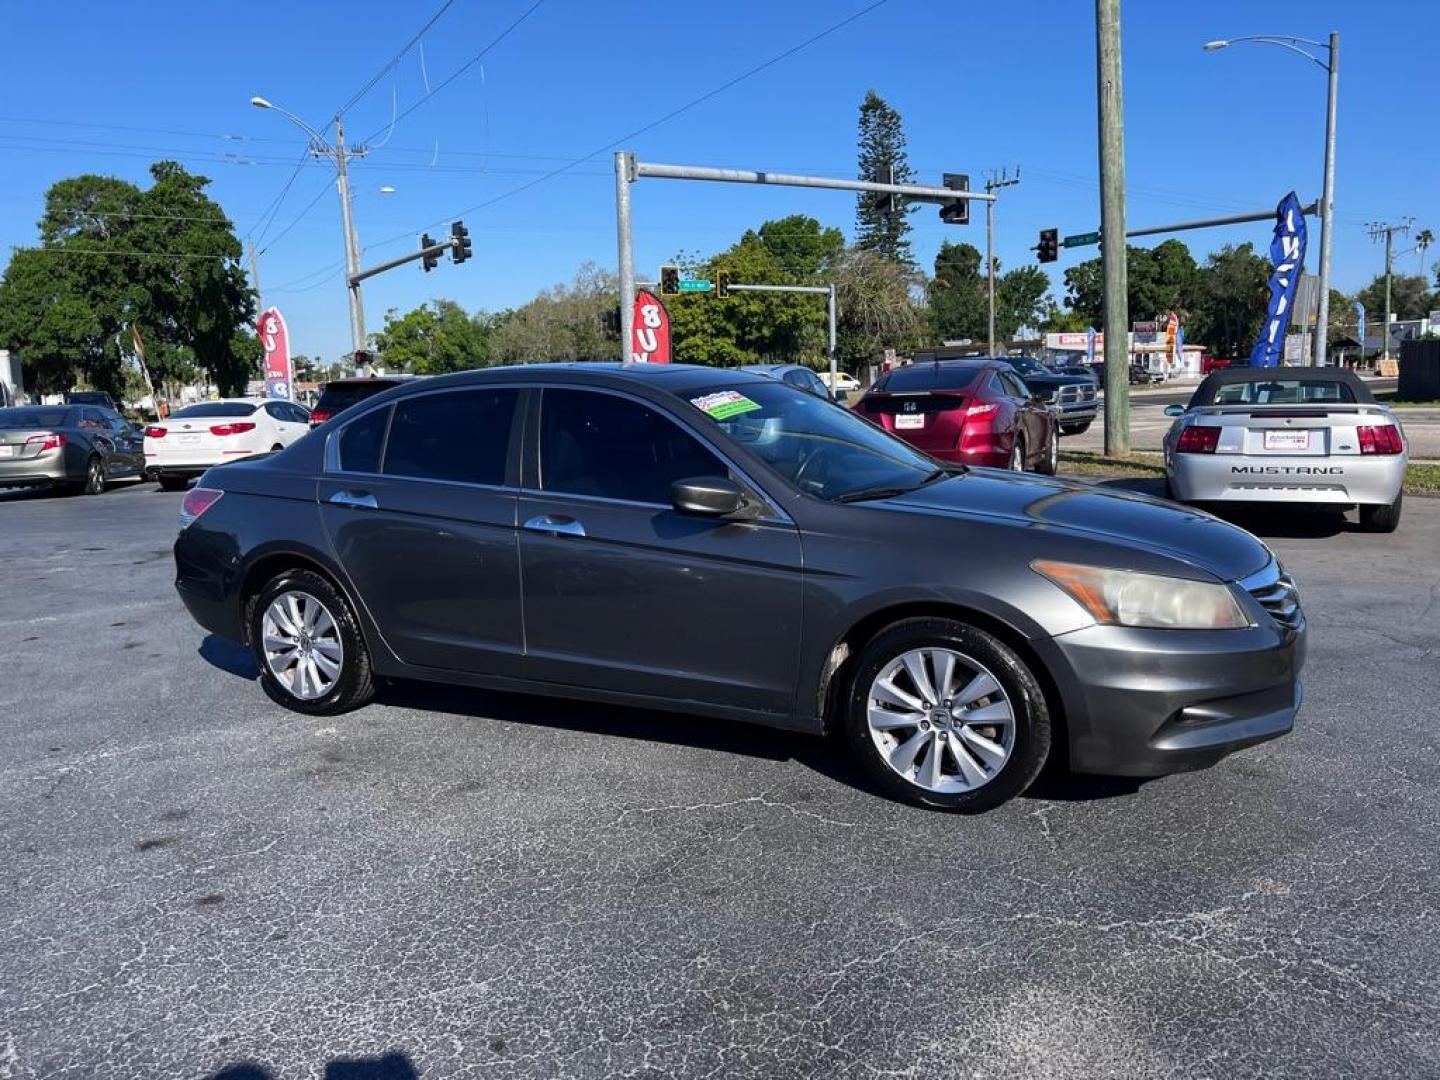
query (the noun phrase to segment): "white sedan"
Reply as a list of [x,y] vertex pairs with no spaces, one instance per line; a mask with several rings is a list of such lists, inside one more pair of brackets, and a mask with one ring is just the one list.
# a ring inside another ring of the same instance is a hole
[[[861,385],[860,381],[854,376],[845,372],[838,372],[836,379],[836,385],[831,387],[832,391],[852,392],[859,389]],[[828,370],[822,370],[819,374],[820,379],[828,388],[830,385],[830,374]]]
[[290,401],[237,398],[203,402],[182,408],[144,429],[144,453],[147,472],[155,477],[164,490],[179,490],[211,466],[245,457],[283,449],[309,432],[309,412]]

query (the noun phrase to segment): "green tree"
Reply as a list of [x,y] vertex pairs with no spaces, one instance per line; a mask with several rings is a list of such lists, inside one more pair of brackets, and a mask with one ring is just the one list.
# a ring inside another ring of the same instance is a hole
[[970,243],[954,243],[944,240],[934,262],[934,274],[929,283],[928,294],[932,330],[937,341],[984,340],[988,335],[987,283],[982,271],[983,254]]
[[50,251],[32,248],[16,250],[0,282],[0,344],[16,350],[21,358],[25,385],[38,394],[58,393],[71,389],[86,370],[97,370],[104,362],[105,329],[64,259]]
[[485,366],[489,363],[492,320],[481,312],[471,316],[455,301],[442,299],[423,304],[402,316],[392,310],[386,313],[384,329],[373,336],[381,362],[389,370],[431,375]]
[[605,330],[604,314],[615,306],[618,289],[615,275],[589,262],[580,267],[572,283],[547,289],[521,308],[495,316],[490,342],[490,356],[493,363],[527,363],[551,361],[608,359],[618,353],[618,339]]
[[1248,242],[1239,246],[1229,245],[1210,255],[1200,273],[1195,304],[1186,336],[1188,341],[1206,344],[1214,355],[1225,357],[1241,357],[1249,354],[1259,333],[1268,302],[1268,281],[1271,271],[1270,260],[1255,253],[1253,244]]
[[[867,93],[860,107],[858,153],[859,179],[879,183],[910,183],[915,177],[909,165],[901,116],[871,89]],[[908,235],[911,229],[908,216],[912,209],[906,200],[880,197],[864,192],[857,194],[855,246],[862,251],[873,253],[891,261],[912,264]]]
[[1022,327],[1037,328],[1046,317],[1049,286],[1049,278],[1037,266],[1021,266],[997,277],[995,305],[995,330],[998,343],[1013,339]]
[[853,372],[865,364],[878,359],[888,347],[904,353],[924,344],[927,322],[925,311],[913,298],[922,284],[921,275],[911,267],[885,258],[873,252],[849,248],[836,266],[840,312],[838,349],[843,366]]
[[[1182,315],[1192,309],[1197,296],[1199,269],[1187,246],[1179,240],[1167,240],[1153,249],[1127,246],[1127,303],[1132,320],[1150,320],[1173,310]],[[1104,291],[1101,259],[1097,257],[1068,268],[1063,275],[1070,309],[1087,320],[1087,325],[1099,325],[1103,319]]]
[[[1425,317],[1433,305],[1433,298],[1427,289],[1424,278],[1419,275],[1393,274],[1391,280],[1391,314],[1395,320],[1411,320]],[[1380,326],[1385,308],[1385,277],[1378,274],[1356,297],[1366,308],[1368,321],[1372,321],[1376,327]]]
[[[765,222],[753,236],[774,256],[779,268],[786,276],[785,281],[764,283],[818,283],[839,257],[845,246],[844,234],[838,229],[823,227],[819,221],[807,215],[798,214]],[[747,233],[742,242],[751,235]]]

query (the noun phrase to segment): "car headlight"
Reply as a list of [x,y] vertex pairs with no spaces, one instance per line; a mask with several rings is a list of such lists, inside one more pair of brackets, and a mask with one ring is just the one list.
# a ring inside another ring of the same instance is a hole
[[1253,625],[1229,587],[1223,583],[1205,582],[1130,571],[1038,559],[1030,565],[1076,601],[1099,623],[1135,627],[1182,629],[1236,629]]

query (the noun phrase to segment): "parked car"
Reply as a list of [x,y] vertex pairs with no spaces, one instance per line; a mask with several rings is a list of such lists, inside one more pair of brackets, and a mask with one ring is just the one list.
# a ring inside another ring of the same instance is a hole
[[743,366],[741,370],[752,372],[772,378],[778,379],[786,384],[826,400],[836,400],[825,381],[807,366],[795,364],[756,364]]
[[112,397],[108,392],[98,391],[72,391],[64,394],[63,398],[64,404],[75,405],[94,405],[119,415],[120,410]]
[[1041,393],[1042,397],[1051,404],[1057,414],[1061,435],[1076,435],[1087,431],[1098,414],[1098,380],[1089,369],[1060,371],[1046,366],[1031,357],[1021,355],[1004,358],[1020,375],[1030,389]]
[[1129,366],[1129,372],[1128,381],[1130,385],[1136,385],[1147,386],[1164,382],[1164,374],[1153,370],[1143,363],[1132,361]]
[[1292,584],[1262,542],[1223,521],[1163,501],[1070,481],[943,465],[843,408],[758,375],[685,365],[538,365],[460,373],[392,389],[275,456],[213,468],[185,498],[175,550],[178,594],[202,628],[252,649],[266,693],[299,714],[333,715],[370,701],[377,676],[517,690],[747,721],[818,734],[835,729],[875,784],[896,797],[950,810],[983,810],[1024,791],[1053,752],[1080,771],[1151,775],[1206,766],[1234,750],[1288,732],[1298,708],[1306,626]]
[[855,407],[862,415],[929,455],[943,461],[1054,474],[1058,463],[1059,423],[1043,391],[1033,392],[1006,359],[970,358],[916,363],[882,375]]
[[319,398],[310,413],[310,426],[316,427],[354,405],[386,390],[402,384],[416,377],[407,375],[367,376],[346,378],[325,383],[321,389]]
[[1408,458],[1403,428],[1394,412],[1375,400],[1368,387],[1351,371],[1338,368],[1236,368],[1206,376],[1186,407],[1167,405],[1166,414],[1176,418],[1162,442],[1170,491],[1180,501],[1195,503],[1269,502],[1358,506],[1361,526],[1370,531],[1391,532],[1397,527],[1402,511],[1402,489]]
[[61,405],[47,406],[28,405],[0,409],[0,487],[39,486],[61,487],[76,493],[100,494],[111,479],[143,477],[145,465],[140,429],[113,411],[92,405]]
[[[859,379],[852,375],[842,371],[838,372],[835,384],[831,389],[837,392],[851,393],[860,389],[861,383]],[[820,372],[819,377],[826,386],[830,388],[831,380],[829,370]]]
[[1236,365],[1234,361],[1228,358],[1220,358],[1201,353],[1201,375],[1207,375],[1214,371],[1224,370]]
[[197,403],[177,410],[163,420],[144,428],[144,455],[147,468],[164,490],[180,490],[211,466],[243,457],[281,450],[309,432],[309,412],[290,401],[237,398]]

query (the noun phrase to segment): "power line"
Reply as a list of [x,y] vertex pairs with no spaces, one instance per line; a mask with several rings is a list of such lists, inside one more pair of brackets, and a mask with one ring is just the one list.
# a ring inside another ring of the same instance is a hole
[[410,115],[484,57],[492,49],[499,44],[524,22],[543,4],[546,0],[535,0],[526,10],[478,52],[416,102],[398,115],[387,125],[383,125],[363,141],[370,142],[388,128],[392,128],[401,120]]
[[337,113],[345,113],[367,94],[385,74],[392,70],[399,62],[421,39],[424,35],[445,13],[452,5],[455,0],[444,0],[440,7],[411,39],[338,109]]
[[267,244],[259,250],[258,254],[263,255],[280,242],[280,240],[292,230],[299,221],[306,217],[330,190],[330,184],[327,178],[326,184],[317,192],[315,196],[296,217]]
[[89,255],[123,257],[185,259],[209,259],[227,261],[239,261],[240,255],[219,255],[186,253],[127,251],[61,247],[22,248],[12,244],[11,252],[26,251],[34,251],[50,255]]
[[308,145],[298,159],[290,176],[279,192],[270,202],[252,227],[246,233],[244,237],[248,238],[258,229],[262,229],[257,239],[257,243],[263,241],[265,233],[272,224],[292,186],[310,157]]
[[[643,126],[610,141],[598,148],[526,183],[431,223],[424,228],[430,228],[490,206],[544,183],[597,156],[656,128],[847,26],[890,1],[873,0],[867,6],[836,22],[801,42],[777,54]],[[397,235],[370,246],[377,247],[393,242],[412,233]]]

